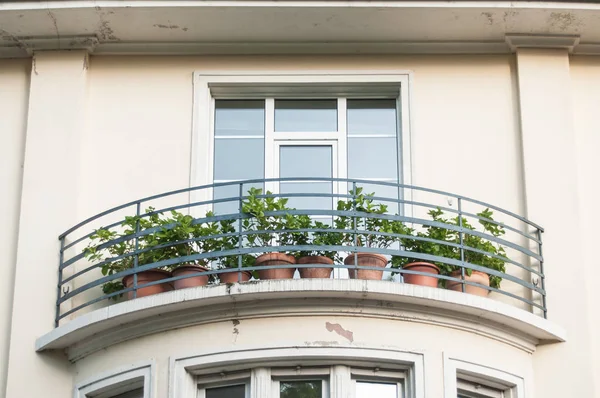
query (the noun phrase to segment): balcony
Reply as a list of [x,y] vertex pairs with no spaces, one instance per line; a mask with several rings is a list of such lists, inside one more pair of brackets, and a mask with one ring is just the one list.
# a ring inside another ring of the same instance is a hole
[[[127,203],[87,219],[61,235],[58,293],[56,305],[56,329],[38,340],[38,349],[69,347],[88,336],[102,336],[109,322],[132,323],[157,314],[177,314],[178,320],[165,316],[156,330],[200,322],[185,317],[185,310],[191,308],[226,308],[232,299],[236,302],[272,298],[275,306],[292,299],[345,296],[421,306],[445,308],[472,318],[476,317],[529,336],[537,342],[562,340],[562,332],[544,319],[547,313],[542,250],[542,228],[529,220],[492,205],[450,193],[407,185],[361,180],[313,178],[300,180],[287,178],[224,183],[179,190]],[[315,192],[297,192],[289,187],[295,183],[309,181]],[[149,333],[153,327],[147,327],[132,334]],[[132,336],[105,338],[115,342]]]

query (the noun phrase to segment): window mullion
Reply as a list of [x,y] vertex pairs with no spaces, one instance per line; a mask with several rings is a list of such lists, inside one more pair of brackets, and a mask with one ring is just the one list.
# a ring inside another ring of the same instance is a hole
[[[265,172],[264,174],[265,178],[274,178],[276,174],[275,166],[274,162],[276,146],[274,144],[274,129],[275,107],[275,102],[274,98],[267,98],[265,101]],[[271,183],[267,183],[265,187],[266,191],[276,192],[275,184]]]
[[272,386],[271,373],[270,368],[253,368],[251,374],[251,391],[250,398],[279,398],[272,396]]
[[354,391],[352,381],[350,367],[341,365],[337,365],[331,367],[330,384],[330,398],[345,398],[349,397],[354,398]]

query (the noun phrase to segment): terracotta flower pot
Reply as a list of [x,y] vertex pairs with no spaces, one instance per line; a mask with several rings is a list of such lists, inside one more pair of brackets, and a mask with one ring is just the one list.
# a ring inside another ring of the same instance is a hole
[[[162,280],[163,279],[171,278],[171,273],[167,271],[158,269],[153,270],[143,271],[138,273],[137,282],[137,286],[144,284]],[[137,289],[137,298],[153,295],[173,290],[173,286],[170,282],[166,282]],[[132,287],[134,282],[134,275],[126,275],[122,281],[123,285],[127,288]],[[133,290],[127,293],[127,299],[133,299]]]
[[[193,287],[204,286],[208,284],[208,275],[199,276],[191,277],[174,281],[173,283],[176,290],[188,288]],[[209,271],[207,267],[190,264],[186,264],[178,267],[172,271],[173,276],[176,277],[194,274],[200,272],[204,272]]]
[[[385,268],[388,262],[387,258],[383,255],[371,253],[358,253],[356,254],[358,266],[364,266]],[[348,269],[350,279],[357,279],[378,280],[382,280],[383,271],[361,269],[357,270],[353,269]],[[355,254],[350,254],[344,259],[344,264],[349,265],[355,265],[354,262]]]
[[[468,276],[465,270],[465,280],[471,282],[480,284],[489,287],[489,275],[485,273],[478,271],[472,270],[471,276]],[[471,294],[483,297],[487,297],[490,291],[484,288],[467,284],[465,284],[465,292]],[[458,291],[462,292],[462,284],[458,281],[446,281],[446,288],[450,290]],[[456,278],[461,279],[461,270],[451,272],[450,276]]]
[[249,281],[252,275],[249,271],[241,271],[241,279],[240,279],[238,270],[232,269],[231,271],[217,274],[220,280],[220,283],[224,284],[228,284],[241,282],[245,282]]
[[[295,257],[282,253],[277,253],[276,252],[263,254],[256,258],[255,262],[255,266],[266,266],[289,265],[297,263]],[[295,269],[296,268],[285,268],[283,269],[270,269],[258,270],[259,278],[264,280],[269,279],[292,279]]]
[[[438,280],[436,277],[430,276],[411,274],[403,274],[404,283],[425,286],[434,287],[438,287]],[[413,262],[403,266],[403,269],[413,271],[428,273],[438,275],[440,271],[438,267],[431,263],[423,262]]]
[[[333,268],[298,268],[301,278],[330,278]],[[329,258],[324,256],[302,256],[297,261],[298,264],[321,264],[332,265],[334,261]]]

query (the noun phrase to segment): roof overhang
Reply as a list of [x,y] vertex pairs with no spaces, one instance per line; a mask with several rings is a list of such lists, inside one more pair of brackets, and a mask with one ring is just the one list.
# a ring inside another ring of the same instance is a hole
[[0,57],[15,57],[30,56],[34,51],[65,49],[84,49],[96,54],[394,54],[508,53],[519,47],[542,47],[565,48],[576,54],[600,54],[600,4],[563,2],[447,1],[60,1],[38,2],[0,2]]

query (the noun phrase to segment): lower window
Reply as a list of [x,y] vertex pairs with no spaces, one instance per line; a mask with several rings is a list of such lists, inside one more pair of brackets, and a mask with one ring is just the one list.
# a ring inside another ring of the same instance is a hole
[[[278,368],[261,368],[262,372],[254,372],[250,370],[243,372],[227,373],[223,372],[217,375],[205,375],[197,377],[198,393],[198,398],[249,398],[253,390],[256,397],[287,398],[406,398],[406,383],[407,369],[397,369],[362,368],[336,365],[337,366]],[[336,385],[332,386],[330,381],[336,379]],[[253,389],[253,382],[258,386]]]

